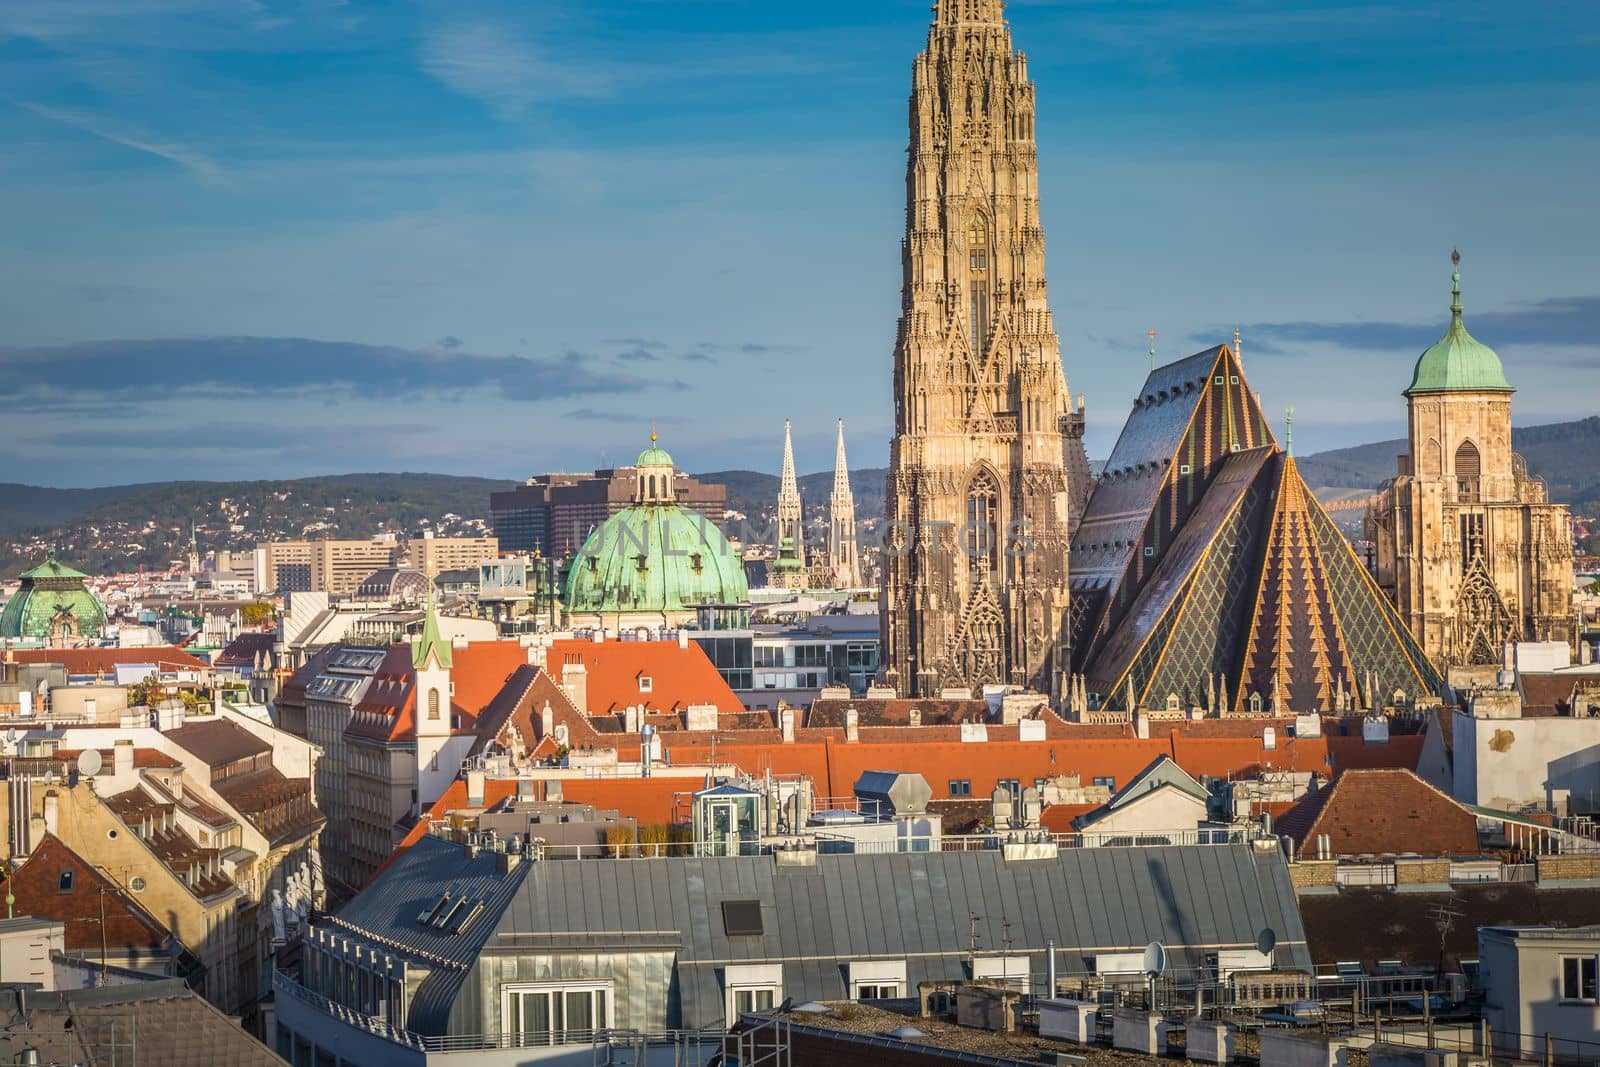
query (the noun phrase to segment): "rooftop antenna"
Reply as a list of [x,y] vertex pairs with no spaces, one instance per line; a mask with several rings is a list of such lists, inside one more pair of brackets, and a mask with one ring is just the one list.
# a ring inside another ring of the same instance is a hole
[[1158,334],[1155,329],[1151,329],[1146,333],[1149,341],[1148,355],[1151,373],[1155,370],[1157,352],[1156,341]]

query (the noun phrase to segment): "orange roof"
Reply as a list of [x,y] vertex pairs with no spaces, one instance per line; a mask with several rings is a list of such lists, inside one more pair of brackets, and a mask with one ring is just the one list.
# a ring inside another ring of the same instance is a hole
[[[412,664],[410,644],[401,641],[392,646],[363,697],[346,733],[385,740],[398,740],[415,737],[416,721],[415,669]],[[453,692],[451,701],[452,713],[460,723],[455,733],[474,733],[477,719],[519,667],[527,665],[527,651],[516,641],[472,642],[453,650],[450,678]],[[361,713],[378,713],[376,723]]]
[[191,654],[171,645],[129,648],[27,649],[11,649],[17,663],[47,663],[64,665],[69,675],[114,674],[117,664],[155,664],[159,670],[187,670],[206,669],[209,665]]
[[1040,823],[1042,828],[1051,832],[1064,834],[1075,832],[1074,821],[1077,817],[1098,809],[1101,805],[1090,803],[1073,803],[1048,805],[1042,812]]
[[[619,712],[633,705],[655,711],[679,711],[691,705],[715,705],[720,712],[741,713],[746,709],[696,642],[683,647],[677,641],[587,641],[574,639],[553,642],[547,654],[547,669],[552,678],[561,681],[563,664],[580,663],[586,668],[587,713],[596,715]],[[648,679],[648,690],[641,689],[641,679]]]

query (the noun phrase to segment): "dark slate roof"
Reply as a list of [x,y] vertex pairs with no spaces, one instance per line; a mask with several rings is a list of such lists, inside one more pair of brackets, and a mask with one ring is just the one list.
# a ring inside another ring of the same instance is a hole
[[26,993],[26,1016],[21,1012],[16,987],[0,987],[0,1026],[5,1026],[14,1048],[35,1048],[45,1063],[103,1063],[131,1061],[129,1042],[137,1038],[137,1062],[173,1067],[284,1067],[285,1061],[188,988],[182,979],[167,979],[81,990],[50,992],[30,990]]
[[256,664],[258,655],[265,655],[269,664],[275,664],[277,635],[273,630],[253,630],[240,633],[224,648],[215,661],[215,666],[253,668]]
[[[970,916],[977,915],[980,946],[999,953],[1009,920],[1013,954],[1029,953],[1039,974],[1047,941],[1055,939],[1065,971],[1088,971],[1094,954],[1111,950],[1137,951],[1154,939],[1166,944],[1177,968],[1198,965],[1204,952],[1219,945],[1252,946],[1263,926],[1277,931],[1281,963],[1305,968],[1310,963],[1286,866],[1277,848],[1257,852],[1246,846],[1065,849],[1054,859],[1006,862],[998,851],[818,856],[815,869],[779,870],[771,857],[648,860],[602,863],[548,862],[532,865],[524,885],[496,928],[496,936],[597,931],[678,931],[684,943],[677,953],[684,1026],[713,1023],[723,1016],[720,975],[723,962],[782,962],[786,995],[798,1001],[848,999],[841,963],[875,957],[907,960],[909,989],[921,981],[961,978],[970,947]],[[759,937],[727,937],[719,915],[723,900],[760,900],[764,931]]]
[[[498,870],[498,856],[486,851],[469,860],[463,847],[434,836],[425,836],[390,862],[380,874],[330,921],[341,934],[365,932],[379,936],[374,946],[426,960],[431,972],[418,987],[406,1025],[421,1034],[442,1033],[458,991],[495,926],[495,919],[508,907],[533,865],[524,863],[504,873]],[[417,916],[437,903],[445,893],[485,903],[485,911],[459,935],[420,923]]]
[[166,732],[165,736],[212,768],[273,751],[271,744],[230,720],[219,719],[212,721],[189,720],[184,726]]
[[[1012,954],[1028,954],[1041,975],[1046,943],[1055,940],[1065,971],[1087,971],[1096,952],[1140,950],[1153,939],[1167,944],[1175,968],[1193,967],[1218,946],[1251,947],[1264,926],[1277,932],[1279,965],[1307,969],[1310,960],[1282,851],[1231,846],[1078,849],[1047,859],[1005,861],[999,852],[819,855],[815,867],[778,867],[773,856],[524,862],[502,875],[488,854],[466,862],[461,846],[428,836],[400,856],[334,920],[341,935],[365,931],[378,943],[403,952],[430,953],[440,961],[422,985],[408,1025],[422,1033],[443,1033],[454,1001],[481,952],[489,968],[524,944],[592,951],[598,940],[641,948],[672,948],[677,954],[682,1026],[719,1023],[722,1017],[721,970],[728,963],[782,963],[786,994],[799,1001],[847,999],[842,963],[871,958],[906,960],[909,983],[962,977],[970,952],[970,916],[977,915],[980,952],[1000,952],[1008,921]],[[419,926],[416,916],[447,890],[489,900],[484,919],[459,938]],[[759,902],[763,934],[729,937],[724,931],[720,905],[729,899]]]

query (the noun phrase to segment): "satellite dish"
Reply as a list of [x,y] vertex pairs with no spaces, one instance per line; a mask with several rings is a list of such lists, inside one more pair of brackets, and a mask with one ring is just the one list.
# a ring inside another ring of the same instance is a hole
[[100,751],[91,748],[82,752],[77,759],[77,767],[80,775],[87,777],[93,777],[100,773],[104,764]]
[[1144,951],[1143,958],[1143,969],[1147,977],[1153,978],[1163,974],[1167,966],[1167,955],[1165,947],[1157,940],[1149,944]]
[[1259,952],[1263,955],[1270,956],[1273,952],[1277,943],[1277,936],[1274,930],[1269,927],[1261,930],[1258,934],[1256,945]]

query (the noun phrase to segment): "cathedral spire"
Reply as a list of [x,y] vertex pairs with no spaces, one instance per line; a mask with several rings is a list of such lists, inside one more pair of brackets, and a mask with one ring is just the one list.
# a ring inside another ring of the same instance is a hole
[[1004,0],[936,0],[933,10],[936,24],[951,24],[961,22],[1002,23],[1004,19]]
[[1453,250],[1451,257],[1453,266],[1452,279],[1452,299],[1451,310],[1453,318],[1460,319],[1463,312],[1463,306],[1461,300],[1461,276],[1459,270],[1461,256],[1458,250]]
[[838,420],[834,482],[830,503],[829,561],[835,587],[847,589],[861,586],[861,580],[855,532],[854,506],[844,439],[843,420]]
[[798,487],[792,448],[791,422],[786,419],[781,480],[777,504],[777,556],[775,564],[778,585],[799,589],[804,584],[805,554],[803,535],[803,504]]

